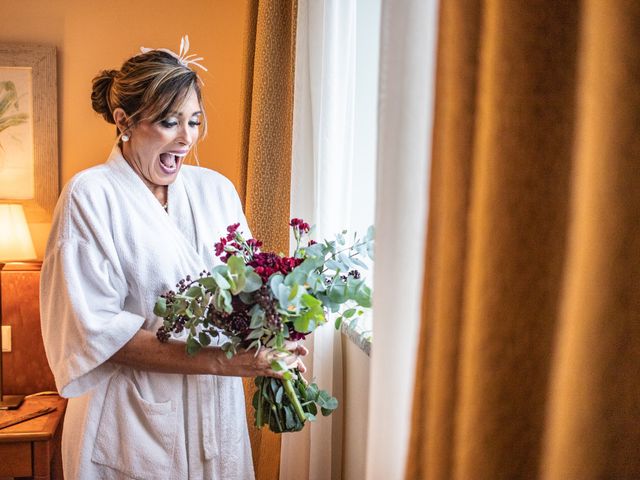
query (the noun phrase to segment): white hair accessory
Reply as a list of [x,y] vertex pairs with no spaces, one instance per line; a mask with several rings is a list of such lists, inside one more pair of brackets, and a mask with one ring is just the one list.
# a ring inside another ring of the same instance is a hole
[[189,48],[189,42],[188,35],[186,35],[181,38],[180,51],[178,55],[170,49],[162,48],[157,49],[142,47],[140,49],[142,53],[147,53],[155,50],[164,52],[176,58],[181,65],[191,69],[190,64],[194,65],[207,72],[207,68],[200,64],[199,62],[203,60],[203,57],[199,57],[195,54],[187,55]]

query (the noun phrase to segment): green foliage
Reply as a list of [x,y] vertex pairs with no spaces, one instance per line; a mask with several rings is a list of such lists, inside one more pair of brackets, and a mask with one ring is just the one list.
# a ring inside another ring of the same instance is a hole
[[[367,270],[366,259],[372,259],[373,247],[373,230],[369,229],[364,237],[348,237],[346,231],[340,232],[334,239],[303,245],[308,227],[295,231],[296,247],[292,259],[285,259],[291,267],[287,274],[273,273],[265,284],[254,268],[247,264],[258,250],[247,243],[239,232],[234,233],[235,246],[224,246],[229,255],[226,264],[217,265],[209,272],[203,272],[198,279],[192,280],[188,277],[177,284],[177,292],[170,291],[158,298],[153,313],[163,319],[163,326],[158,337],[186,336],[186,352],[194,356],[222,333],[227,337],[220,347],[229,359],[236,354],[238,349],[259,349],[265,347],[288,353],[284,348],[285,340],[290,338],[290,329],[306,336],[325,323],[329,314],[337,314],[334,325],[337,330],[345,319],[352,319],[371,306],[371,289],[361,277],[361,271]],[[307,384],[297,371],[290,370],[285,361],[279,359],[272,363],[272,370],[282,372],[283,380],[264,377],[255,378],[257,390],[252,400],[255,411],[255,422],[258,427],[266,426],[275,432],[290,432],[302,429],[306,421],[314,421],[318,414],[329,415],[338,407],[338,401],[315,384]]]
[[330,415],[338,406],[338,401],[327,392],[319,389],[315,383],[307,384],[298,372],[294,370],[291,380],[282,380],[266,377],[256,377],[255,382],[257,389],[252,399],[252,404],[254,408],[254,423],[256,427],[260,428],[266,425],[275,433],[294,432],[299,431],[303,428],[306,421],[314,421],[319,411],[325,416]]

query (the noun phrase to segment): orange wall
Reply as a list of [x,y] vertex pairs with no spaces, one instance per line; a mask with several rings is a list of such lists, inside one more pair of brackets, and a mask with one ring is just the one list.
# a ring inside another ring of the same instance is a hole
[[[0,33],[0,42],[43,43],[57,47],[58,83],[58,119],[60,182],[62,186],[78,171],[103,162],[114,141],[114,128],[92,111],[90,102],[91,80],[102,69],[119,68],[124,60],[138,52],[140,46],[179,49],[180,35],[189,34],[192,52],[205,57],[203,63],[209,71],[203,73],[205,106],[209,122],[209,135],[198,147],[201,165],[218,170],[238,185],[241,156],[242,119],[245,106],[244,93],[246,33],[249,27],[249,0],[194,0],[183,3],[166,0],[111,0],[107,1],[85,0],[0,0],[3,23]],[[31,223],[31,228],[38,256],[42,257],[50,224]]]

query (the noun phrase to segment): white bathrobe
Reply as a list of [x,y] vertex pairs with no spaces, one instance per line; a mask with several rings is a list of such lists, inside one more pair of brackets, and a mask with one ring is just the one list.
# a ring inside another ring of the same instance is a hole
[[47,355],[59,392],[69,399],[62,432],[63,464],[67,480],[125,479],[254,479],[241,378],[152,373],[116,365],[108,360],[142,328],[155,332],[162,322],[152,313],[157,296],[170,289],[188,273],[193,277],[217,264],[213,244],[226,233],[226,226],[239,221],[246,234],[248,229],[236,191],[230,181],[212,170],[184,165],[174,183],[169,186],[169,210],[168,214],[124,159],[117,145],[105,164],[80,172],[66,185],[57,204],[41,276],[41,308],[42,330]]

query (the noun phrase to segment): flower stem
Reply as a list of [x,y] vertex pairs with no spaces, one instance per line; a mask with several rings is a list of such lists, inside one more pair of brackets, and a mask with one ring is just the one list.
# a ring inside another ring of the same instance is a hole
[[300,421],[304,424],[306,420],[306,417],[301,404],[295,391],[293,387],[292,381],[287,379],[282,379],[283,386],[286,394],[294,408],[296,414]]
[[274,433],[281,433],[284,431],[278,414],[278,411],[275,405],[271,405],[272,414],[274,415],[278,430],[278,431]]
[[258,396],[258,402],[256,412],[256,425],[259,429],[264,424],[263,415],[263,398],[264,378],[262,378],[257,392]]

